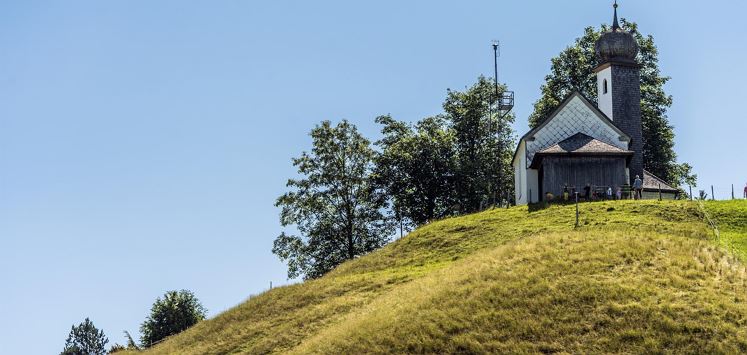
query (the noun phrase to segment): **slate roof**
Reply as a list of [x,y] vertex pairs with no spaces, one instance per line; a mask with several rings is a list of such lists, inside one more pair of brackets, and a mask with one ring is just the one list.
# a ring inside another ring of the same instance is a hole
[[601,141],[582,133],[576,133],[576,134],[558,143],[536,153],[529,167],[537,170],[540,166],[544,157],[554,155],[589,156],[619,156],[627,159],[635,153],[631,151],[624,150]]
[[[557,116],[561,113],[566,106],[571,102],[574,97],[579,97],[584,104],[593,111],[600,120],[609,126],[619,134],[621,138],[624,138],[630,141],[630,137],[614,124],[612,120],[608,117],[595,105],[578,90],[574,90],[566,96],[560,104],[555,108],[553,112],[546,117],[540,124],[523,135],[519,140],[519,142],[529,139],[553,120]],[[513,156],[512,162],[516,160],[521,145],[520,143],[516,145],[516,149]],[[535,165],[533,161],[531,165]]]
[[558,143],[540,151],[536,154],[587,154],[610,155],[632,155],[633,151],[624,150],[601,141],[582,133],[576,133],[576,134]]
[[663,192],[678,192],[678,190],[668,184],[661,179],[649,172],[644,169],[643,178],[643,190],[658,191],[660,187]]

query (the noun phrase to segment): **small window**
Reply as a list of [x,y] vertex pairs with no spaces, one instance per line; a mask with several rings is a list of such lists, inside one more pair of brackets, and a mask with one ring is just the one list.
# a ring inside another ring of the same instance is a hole
[[608,92],[608,84],[607,79],[604,79],[603,82],[603,94],[607,94]]

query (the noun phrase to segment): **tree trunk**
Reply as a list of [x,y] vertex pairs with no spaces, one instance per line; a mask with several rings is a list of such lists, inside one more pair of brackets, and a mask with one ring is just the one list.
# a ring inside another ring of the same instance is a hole
[[348,259],[352,260],[354,257],[353,235],[352,230],[352,225],[348,226]]

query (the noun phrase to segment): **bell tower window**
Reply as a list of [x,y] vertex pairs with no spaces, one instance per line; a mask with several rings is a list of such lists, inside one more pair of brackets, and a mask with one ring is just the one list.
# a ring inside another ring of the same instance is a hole
[[608,92],[608,83],[607,79],[604,79],[603,82],[603,94],[607,94]]

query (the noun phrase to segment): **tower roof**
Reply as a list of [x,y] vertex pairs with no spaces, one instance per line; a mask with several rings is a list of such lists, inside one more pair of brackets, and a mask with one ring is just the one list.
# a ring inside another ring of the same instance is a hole
[[635,59],[638,53],[639,49],[636,39],[628,32],[622,29],[619,25],[617,13],[618,5],[616,1],[613,6],[614,10],[612,29],[602,34],[595,44],[595,52],[600,65],[605,63],[612,62],[632,64],[636,63]]
[[616,0],[615,1],[613,6],[614,10],[613,23],[612,27],[612,31],[616,31],[620,29],[620,27],[618,21],[617,11],[618,5],[616,1]]

